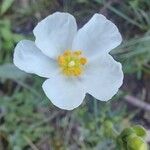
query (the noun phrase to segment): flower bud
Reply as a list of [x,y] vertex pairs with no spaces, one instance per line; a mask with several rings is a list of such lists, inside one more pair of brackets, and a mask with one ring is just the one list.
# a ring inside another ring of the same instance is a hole
[[146,135],[146,129],[140,125],[136,125],[132,127],[136,133],[138,135],[136,136],[145,137]]
[[131,128],[129,127],[127,128],[126,128],[121,132],[120,136],[123,141],[126,142],[129,136],[134,135],[136,135],[135,131]]
[[104,126],[108,129],[112,129],[113,127],[113,123],[111,121],[107,120],[104,122]]
[[127,150],[148,150],[148,147],[146,143],[141,137],[137,136],[130,136],[129,138],[128,136],[127,145]]

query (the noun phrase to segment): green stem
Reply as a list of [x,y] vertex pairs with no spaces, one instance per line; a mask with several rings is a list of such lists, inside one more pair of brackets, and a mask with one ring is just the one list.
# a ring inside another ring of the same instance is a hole
[[97,102],[97,101],[94,97],[94,113],[96,125],[96,131],[98,128],[97,121],[98,115]]

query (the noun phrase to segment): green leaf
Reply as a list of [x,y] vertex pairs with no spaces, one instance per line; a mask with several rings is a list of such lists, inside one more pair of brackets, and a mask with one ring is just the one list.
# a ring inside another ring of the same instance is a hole
[[13,80],[21,79],[25,79],[28,75],[24,72],[20,70],[12,64],[3,64],[5,65],[1,65],[0,68],[0,78],[4,80],[7,79],[15,79]]
[[13,39],[13,37],[12,33],[10,29],[6,27],[3,27],[1,30],[1,35],[4,40],[9,41]]
[[1,14],[3,15],[11,6],[14,1],[15,0],[3,0],[1,7]]

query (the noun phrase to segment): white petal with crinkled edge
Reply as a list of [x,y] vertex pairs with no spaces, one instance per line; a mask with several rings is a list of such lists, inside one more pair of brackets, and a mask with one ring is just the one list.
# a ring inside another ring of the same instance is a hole
[[90,57],[104,53],[109,52],[116,47],[122,42],[122,38],[115,24],[114,24],[110,21],[104,16],[100,14],[95,14],[89,21],[89,22],[82,27],[78,32],[74,40],[73,45],[73,50],[79,49],[84,51],[85,55]]
[[110,99],[115,95],[122,84],[123,80],[123,76],[122,67],[120,63],[115,61],[110,54],[106,54],[96,58],[95,59],[90,61],[86,68],[85,73],[82,78],[82,81],[86,89],[86,91],[97,99],[102,101],[106,101]]
[[54,76],[58,71],[59,70],[57,65],[56,61],[51,59],[43,54],[36,46],[34,42],[27,40],[21,40],[17,45],[14,52],[14,58],[13,60],[15,65],[20,69],[28,73],[33,73],[39,75],[39,76],[48,78]]
[[53,78],[46,80],[43,84],[43,89],[47,96],[51,101],[54,105],[62,109],[71,110],[79,106],[82,102],[85,96],[85,92],[81,83],[78,79],[68,78],[60,75]]
[[71,49],[72,43],[75,35],[77,31],[77,27],[75,18],[70,14],[68,13],[63,13],[57,12],[51,15],[50,15],[40,22],[37,25],[33,31],[34,34],[36,39],[35,40],[36,45],[40,48],[43,53],[50,57],[55,58],[61,53],[66,50]]

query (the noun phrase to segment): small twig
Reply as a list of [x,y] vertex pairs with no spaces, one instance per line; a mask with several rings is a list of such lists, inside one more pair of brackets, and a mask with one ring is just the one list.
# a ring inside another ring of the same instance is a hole
[[32,127],[32,129],[42,125],[43,124],[44,124],[51,121],[53,119],[59,115],[59,113],[54,113],[54,114],[50,116],[50,117],[45,119],[42,121],[37,123],[30,126],[31,129]]
[[130,95],[128,95],[123,98],[129,103],[135,106],[145,110],[146,111],[150,111],[150,104],[149,104],[145,102]]
[[[66,135],[65,138],[66,136],[65,141],[66,147],[69,143],[70,137],[71,136],[71,132],[74,122],[73,116],[70,114],[69,113],[68,120],[68,125],[66,129],[67,129],[66,131]],[[69,120],[70,120],[70,121],[69,122]]]
[[25,88],[33,93],[35,96],[40,97],[40,94],[35,90],[26,84],[21,81],[17,80],[14,80],[16,83],[24,88]]
[[23,138],[24,136],[24,138],[33,150],[39,150],[28,137],[24,135]]
[[107,11],[108,7],[115,3],[120,3],[120,1],[118,0],[112,0],[110,1],[109,1],[105,3],[103,1],[103,6],[100,10],[100,14],[101,13],[107,16]]

